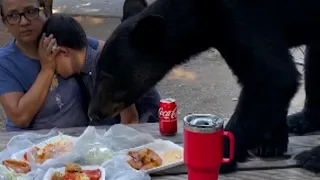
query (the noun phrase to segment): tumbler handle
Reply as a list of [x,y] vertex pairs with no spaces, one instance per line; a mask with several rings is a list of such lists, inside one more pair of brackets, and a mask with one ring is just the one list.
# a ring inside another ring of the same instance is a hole
[[223,158],[222,162],[225,163],[229,163],[233,160],[234,156],[234,142],[235,144],[234,140],[235,142],[234,138],[235,139],[233,134],[231,132],[227,131],[223,131],[223,136],[226,136],[229,140],[229,144],[230,142],[229,146],[230,150],[229,148],[229,158]]

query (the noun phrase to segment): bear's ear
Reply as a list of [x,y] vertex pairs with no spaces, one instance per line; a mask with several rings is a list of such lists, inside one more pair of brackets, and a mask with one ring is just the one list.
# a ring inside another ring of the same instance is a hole
[[166,26],[164,18],[158,15],[149,15],[140,19],[131,32],[129,36],[129,39],[132,44],[141,50],[145,50],[150,51],[155,50],[159,50],[163,47],[166,35]]
[[147,0],[125,0],[123,7],[123,15],[121,21],[122,22],[131,17],[141,12],[145,9],[146,9],[148,5],[146,1]]

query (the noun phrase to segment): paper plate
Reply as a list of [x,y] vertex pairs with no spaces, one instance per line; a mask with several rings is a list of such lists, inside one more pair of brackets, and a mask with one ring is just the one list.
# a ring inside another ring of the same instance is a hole
[[[52,168],[48,169],[48,170],[45,175],[43,179],[44,180],[51,180],[51,178],[53,174],[53,173],[57,172],[64,173],[65,171],[65,167],[61,167],[63,168]],[[105,180],[105,169],[99,166],[81,166],[82,170],[94,170],[99,169],[101,172],[101,176],[99,180]]]
[[144,145],[138,147],[120,151],[120,153],[124,153],[126,154],[130,151],[139,150],[143,149],[148,148],[152,150],[158,154],[162,159],[163,162],[161,166],[146,170],[140,170],[149,174],[161,171],[174,167],[178,166],[184,163],[183,154],[184,148],[176,144],[171,141],[159,139],[156,139],[154,142]]
[[77,137],[65,135],[59,135],[48,139],[34,146],[30,147],[26,149],[13,154],[12,153],[11,159],[22,160],[23,162],[24,158],[24,154],[30,150],[35,147],[44,148],[47,144],[54,143],[65,140],[69,140],[74,144],[77,139]]

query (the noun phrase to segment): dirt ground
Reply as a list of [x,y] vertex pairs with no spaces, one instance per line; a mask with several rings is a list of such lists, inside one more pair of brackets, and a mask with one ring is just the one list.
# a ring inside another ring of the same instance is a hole
[[[182,129],[182,117],[190,113],[211,113],[219,115],[225,118],[230,117],[237,102],[237,97],[239,93],[239,87],[236,82],[236,80],[218,52],[213,49],[194,57],[192,61],[176,68],[159,83],[157,87],[163,98],[164,97],[171,97],[176,99],[178,104],[179,125]],[[100,18],[76,17],[86,30],[88,36],[104,40],[106,40],[110,34],[119,23],[119,19],[115,18],[110,18],[106,19]],[[291,104],[290,112],[297,111],[302,107],[304,99],[304,92],[301,88]],[[0,46],[3,46],[11,40],[10,35],[6,33],[2,23],[0,26]],[[4,119],[4,113],[0,107],[0,131],[3,131]]]

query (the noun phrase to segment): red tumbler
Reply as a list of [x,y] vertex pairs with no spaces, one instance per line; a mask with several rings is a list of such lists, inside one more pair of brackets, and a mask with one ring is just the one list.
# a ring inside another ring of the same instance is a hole
[[[209,114],[192,114],[184,117],[184,160],[188,170],[188,180],[218,180],[219,170],[222,163],[229,163],[233,159],[234,155],[234,137],[232,133],[227,131],[223,131],[223,126],[224,122],[223,119],[215,115]],[[224,135],[228,137],[230,141],[230,158],[223,158],[223,146],[224,148],[223,139]]]

